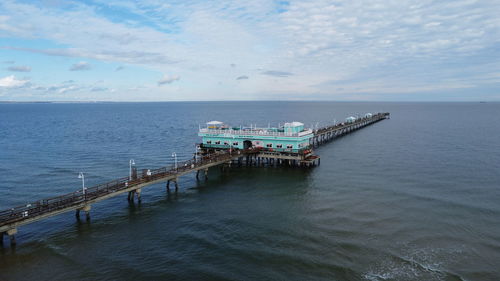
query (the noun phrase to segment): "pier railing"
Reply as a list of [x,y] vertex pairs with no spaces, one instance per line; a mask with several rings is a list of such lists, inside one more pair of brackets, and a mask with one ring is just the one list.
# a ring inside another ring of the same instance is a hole
[[390,113],[379,113],[375,114],[370,117],[365,117],[359,118],[352,122],[345,122],[337,123],[333,125],[323,127],[318,129],[314,131],[315,135],[318,135],[323,133],[326,132],[334,130],[340,130],[344,128],[350,127],[354,125],[368,121],[374,121],[384,119],[388,117]]
[[100,197],[146,183],[154,181],[181,173],[187,172],[208,164],[221,161],[228,161],[237,156],[248,152],[242,149],[241,151],[221,152],[203,156],[200,155],[198,159],[193,159],[179,162],[176,169],[174,165],[150,170],[147,175],[140,175],[136,178],[129,180],[129,177],[124,177],[102,184],[86,188],[85,191],[79,190],[59,196],[40,200],[6,210],[0,211],[0,226],[11,224],[20,221],[25,220],[45,214],[70,207],[84,204],[88,201],[94,200]]
[[199,130],[199,133],[204,134],[212,134],[232,136],[232,135],[249,136],[272,136],[295,137],[307,135],[313,133],[313,130],[307,129],[301,132],[296,133],[280,132],[274,131],[270,131],[265,128],[259,129],[246,130],[242,129],[243,130],[225,129],[215,129],[203,128]]

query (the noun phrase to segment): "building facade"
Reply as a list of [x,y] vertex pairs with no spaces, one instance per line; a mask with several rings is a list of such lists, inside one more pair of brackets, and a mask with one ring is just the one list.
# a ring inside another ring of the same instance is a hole
[[311,129],[305,129],[303,123],[297,122],[286,123],[282,126],[278,128],[237,127],[231,127],[219,121],[212,121],[207,123],[206,128],[200,128],[198,136],[202,137],[202,147],[206,148],[223,149],[240,149],[259,148],[271,151],[300,153],[310,149],[310,140],[315,135]]

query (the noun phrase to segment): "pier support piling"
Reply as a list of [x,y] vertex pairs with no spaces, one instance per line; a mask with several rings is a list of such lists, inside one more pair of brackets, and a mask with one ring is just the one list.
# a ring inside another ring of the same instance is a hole
[[141,201],[141,189],[137,189],[136,188],[135,193],[137,196],[137,200],[139,204]]
[[85,212],[86,220],[89,221],[90,219],[90,215],[91,205],[85,205],[85,206],[81,208],[76,210],[75,215],[77,220],[80,220],[80,211],[84,211]]
[[133,201],[134,197],[134,192],[136,191],[129,191],[128,194],[128,199],[127,197],[128,201]]
[[15,246],[17,242],[16,239],[15,235],[17,234],[17,229],[15,228],[11,228],[13,229],[9,229],[6,233],[10,238],[10,242],[11,246]]

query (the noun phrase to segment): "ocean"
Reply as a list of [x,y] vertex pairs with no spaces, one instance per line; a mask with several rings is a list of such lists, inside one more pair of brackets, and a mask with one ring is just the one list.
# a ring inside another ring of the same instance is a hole
[[0,104],[0,210],[81,189],[78,172],[84,172],[87,187],[128,175],[129,160],[134,158],[137,169],[162,167],[173,163],[172,152],[181,160],[190,159],[199,139],[197,129],[213,119],[236,125],[264,126],[293,121],[304,122],[307,127],[327,125],[351,115],[389,111],[392,117],[323,145],[314,151],[321,156],[321,165],[310,169],[283,167],[234,167],[225,172],[215,169],[209,170],[209,181],[196,181],[194,174],[180,179],[178,193],[167,196],[164,183],[143,189],[141,203],[128,203],[126,194],[92,205],[90,221],[77,221],[72,212],[20,227],[15,248],[11,248],[6,238],[0,250],[0,280],[500,280],[500,103],[298,102],[242,102],[90,103],[26,103]]

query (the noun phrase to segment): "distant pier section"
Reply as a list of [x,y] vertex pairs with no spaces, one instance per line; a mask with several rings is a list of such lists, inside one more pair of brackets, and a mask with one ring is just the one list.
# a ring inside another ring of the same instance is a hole
[[154,169],[142,169],[139,173],[131,163],[129,176],[88,188],[84,184],[84,174],[80,175],[83,182],[83,188],[74,192],[51,198],[42,199],[20,206],[0,211],[0,247],[3,246],[4,236],[8,236],[12,246],[16,244],[16,235],[20,226],[50,217],[71,211],[75,211],[76,219],[80,220],[80,213],[84,211],[86,219],[90,220],[91,205],[100,201],[123,194],[127,194],[127,200],[140,202],[142,189],[153,184],[166,183],[166,192],[170,195],[171,187],[178,191],[178,179],[183,176],[194,172],[198,181],[201,177],[207,180],[209,168],[218,167],[223,171],[233,166],[252,166],[271,167],[275,166],[310,167],[320,164],[320,157],[314,153],[314,148],[334,139],[390,117],[390,113],[368,113],[361,117],[347,117],[344,122],[337,123],[314,130],[305,128],[303,123],[297,122],[291,122],[275,127],[260,128],[256,126],[242,127],[233,127],[218,121],[208,122],[205,128],[199,128],[198,135],[202,138],[202,142],[197,146],[197,151],[190,160],[178,162],[171,166]]

